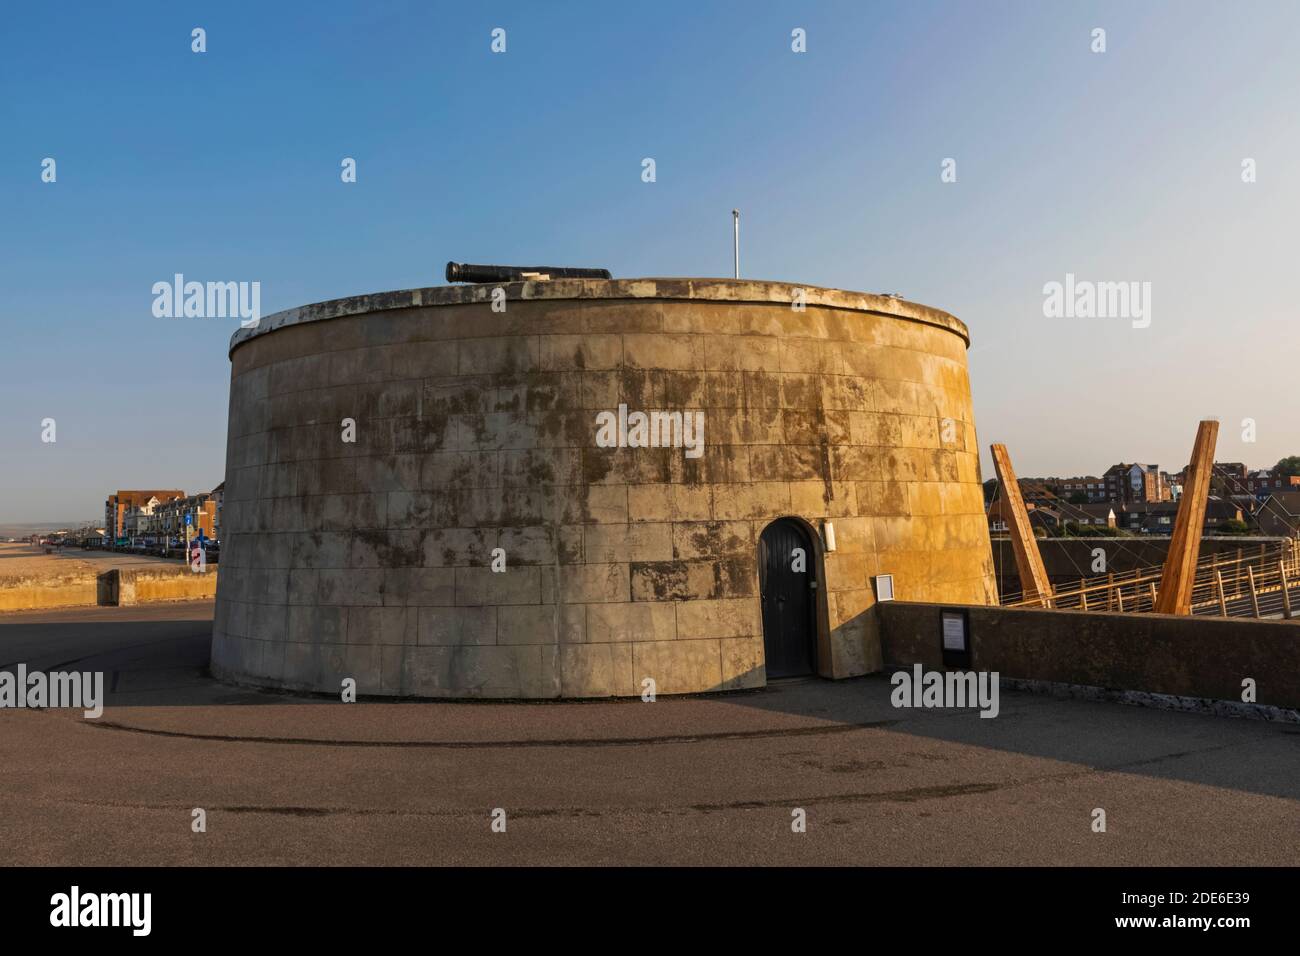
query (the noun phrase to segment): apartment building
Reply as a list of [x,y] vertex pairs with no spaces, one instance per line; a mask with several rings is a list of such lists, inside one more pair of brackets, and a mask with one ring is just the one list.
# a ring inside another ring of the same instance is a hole
[[1106,486],[1106,500],[1117,503],[1154,503],[1171,501],[1172,497],[1168,477],[1156,464],[1121,463],[1111,466],[1102,476]]
[[1077,496],[1086,496],[1088,503],[1104,502],[1108,500],[1106,483],[1103,478],[1095,476],[1065,478],[1059,480],[1060,496],[1068,501]]
[[[1136,533],[1162,535],[1172,535],[1180,503],[1166,501],[1162,502],[1129,502],[1116,506],[1116,526],[1125,530]],[[1245,516],[1239,505],[1228,499],[1212,496],[1208,499],[1202,531],[1206,534],[1214,533],[1222,522],[1230,520],[1243,521]]]
[[184,496],[183,490],[120,490],[106,498],[104,516],[104,535],[113,542],[128,537],[126,521],[128,511],[146,505],[152,498],[160,502]]
[[216,502],[212,500],[211,494],[206,492],[194,495],[178,497],[154,507],[154,525],[157,535],[164,541],[183,541],[187,536],[187,526],[189,536],[196,537],[200,534],[209,539],[215,539],[214,526]]
[[1300,476],[1294,476],[1282,475],[1268,469],[1250,472],[1245,479],[1246,491],[1261,501],[1273,494],[1292,491],[1300,491]]
[[221,526],[222,508],[224,500],[224,480],[210,492],[210,499],[214,505],[212,521],[212,529],[211,536],[214,540],[219,541],[221,537]]

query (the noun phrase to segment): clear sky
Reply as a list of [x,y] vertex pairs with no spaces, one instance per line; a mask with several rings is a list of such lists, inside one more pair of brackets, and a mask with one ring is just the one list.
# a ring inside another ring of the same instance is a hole
[[[1300,3],[833,2],[461,3],[314,0],[309,3],[10,4],[0,41],[0,521],[91,519],[117,487],[212,488],[223,476],[232,320],[154,318],[152,285],[179,272],[192,279],[261,282],[263,314],[332,297],[441,283],[446,260],[608,266],[616,276],[730,276],[730,208],[742,209],[742,275],[888,293],[951,311],[972,329],[972,379],[980,444],[1007,442],[1020,474],[1092,474],[1119,460],[1185,465],[1199,417],[1222,419],[1218,458],[1263,467],[1300,450],[1295,400],[1300,341],[1295,289],[1300,196]],[[1070,274],[1092,282],[1151,282],[1150,327],[1121,318],[1045,318],[1043,287]],[[342,158],[357,159],[357,183],[340,182]],[[207,30],[207,53],[191,52],[192,28]],[[492,28],[506,29],[506,53],[490,52]],[[807,30],[807,53],[791,52],[792,29]],[[641,182],[642,158],[655,158],[657,182]],[[43,158],[57,160],[57,182],[41,182]],[[1241,441],[1241,419],[1256,419],[1257,441]],[[957,182],[940,181],[944,159],[956,159]],[[56,442],[40,441],[44,418],[56,420]],[[1106,52],[1092,53],[1094,28],[1106,30]],[[1257,182],[1241,181],[1245,158],[1255,159]]]

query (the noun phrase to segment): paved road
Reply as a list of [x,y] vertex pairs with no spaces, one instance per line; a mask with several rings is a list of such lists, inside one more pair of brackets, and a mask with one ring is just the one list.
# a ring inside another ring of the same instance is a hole
[[100,572],[117,568],[134,567],[146,565],[179,565],[185,562],[178,558],[162,558],[145,554],[126,553],[106,551],[73,549],[63,549],[52,556],[61,561],[83,561],[95,566]]
[[148,555],[72,548],[56,549],[48,555],[41,549],[25,544],[0,543],[0,575],[32,574],[46,572],[58,573],[67,571],[79,564],[83,564],[100,573],[117,568],[134,567],[145,565],[169,565],[180,566],[183,562],[179,559],[164,559]]
[[[885,678],[783,684],[765,691],[718,697],[579,703],[338,702],[231,687],[206,677],[211,603],[8,615],[0,622],[0,664],[104,670],[115,688],[99,721],[65,711],[0,711],[0,864],[532,864],[618,863],[917,864],[1300,864],[1300,726],[1005,693],[998,719],[979,719],[975,711],[917,711],[892,708]],[[191,809],[207,810],[207,833],[191,832]],[[1092,809],[1106,809],[1107,833],[1091,832]],[[790,831],[794,808],[807,811],[807,833]],[[491,832],[490,813],[506,810],[506,833]]]

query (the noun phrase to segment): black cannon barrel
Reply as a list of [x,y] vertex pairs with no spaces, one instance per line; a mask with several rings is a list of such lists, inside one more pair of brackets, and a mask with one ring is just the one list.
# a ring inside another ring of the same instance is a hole
[[540,266],[516,266],[488,265],[448,262],[446,268],[446,278],[448,282],[480,283],[521,281],[526,278],[526,273],[543,274],[553,279],[568,278],[601,279],[612,279],[611,273],[605,269]]

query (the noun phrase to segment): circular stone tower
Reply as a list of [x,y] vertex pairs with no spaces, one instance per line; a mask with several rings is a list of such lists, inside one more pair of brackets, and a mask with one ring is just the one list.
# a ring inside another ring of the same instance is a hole
[[233,336],[227,463],[212,666],[216,675],[241,682],[333,693],[350,677],[361,694],[443,697],[552,698],[642,694],[698,692],[763,686],[768,677],[805,673],[841,678],[881,668],[873,613],[878,575],[890,575],[897,600],[992,604],[995,595],[966,360],[967,329],[949,314],[890,297],[739,279],[546,280],[419,289],[340,299],[278,313]]

